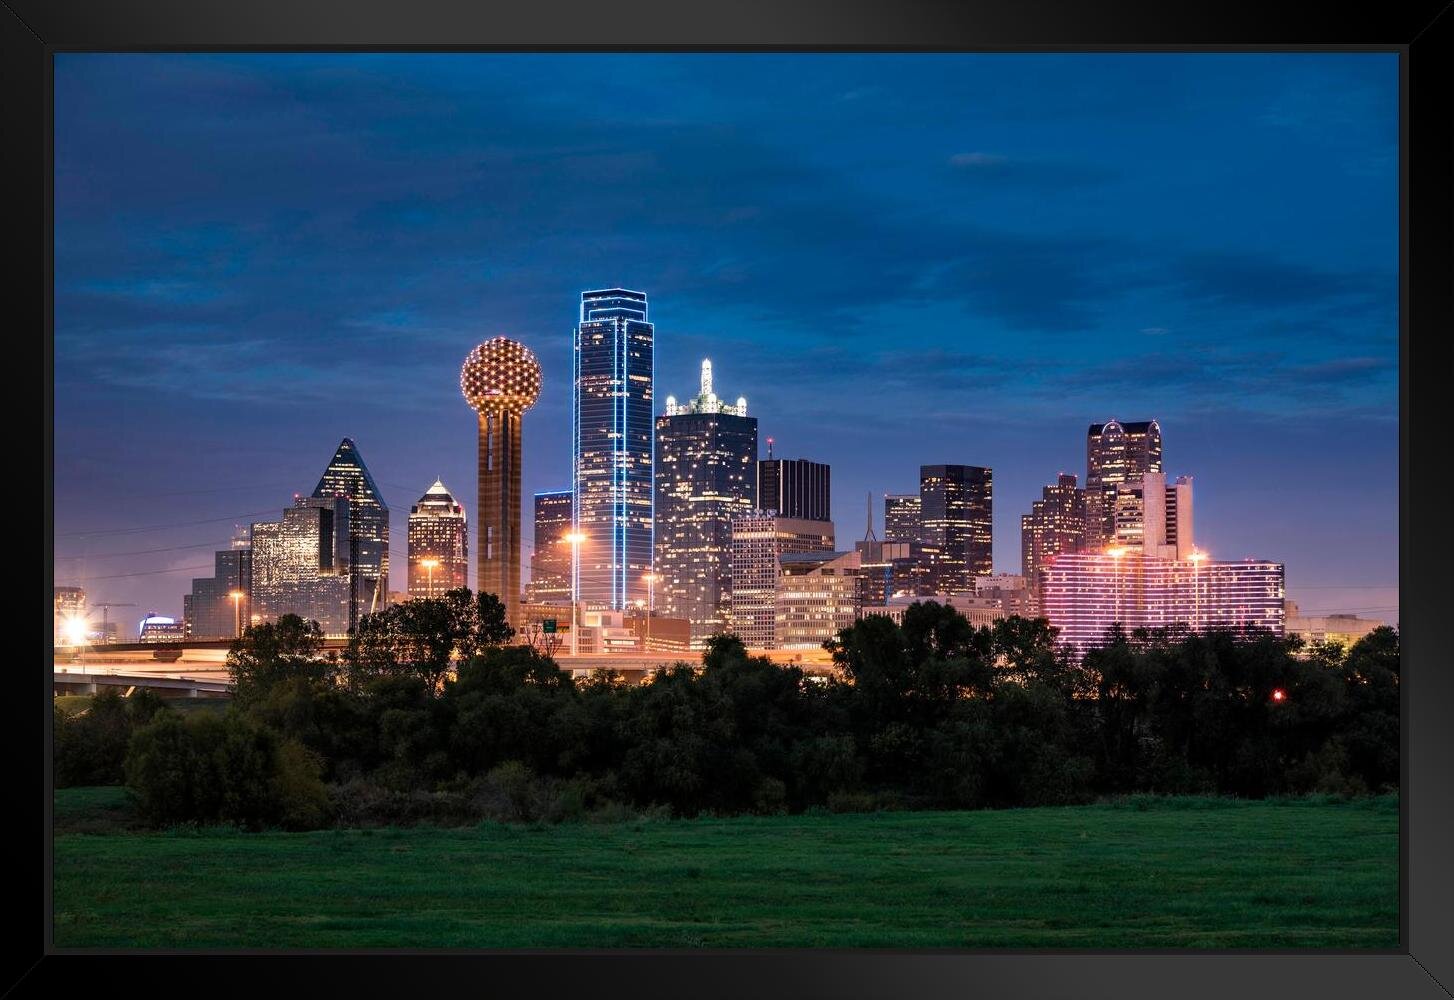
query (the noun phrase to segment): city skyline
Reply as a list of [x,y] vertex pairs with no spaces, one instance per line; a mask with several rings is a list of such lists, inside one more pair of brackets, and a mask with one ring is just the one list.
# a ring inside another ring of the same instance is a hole
[[[354,265],[355,230],[397,242],[438,230],[437,210],[464,195],[433,188],[408,196],[389,157],[360,158],[333,211],[295,200],[345,139],[379,155],[440,143],[425,98],[480,111],[463,86],[510,94],[508,75],[397,57],[353,63],[336,57],[64,57],[57,69],[57,583],[171,615],[237,524],[272,516],[315,479],[317,458],[345,435],[359,442],[397,519],[438,475],[471,496],[469,411],[450,392],[450,357],[497,333],[522,341],[541,359],[545,387],[526,429],[525,492],[569,486],[570,333],[579,291],[619,284],[651,295],[659,384],[688,385],[702,356],[729,370],[780,453],[830,464],[837,510],[859,511],[864,493],[911,493],[921,464],[961,463],[994,469],[996,572],[1017,570],[1020,517],[1060,471],[1083,476],[1085,426],[1114,418],[1160,420],[1172,470],[1197,479],[1199,544],[1219,559],[1252,556],[1286,563],[1288,594],[1311,611],[1349,610],[1397,618],[1393,165],[1376,162],[1397,140],[1371,125],[1394,95],[1392,62],[1333,56],[1294,69],[1278,58],[1227,57],[1239,70],[1194,57],[1098,58],[1089,97],[1058,105],[1046,86],[1027,95],[1028,125],[1007,123],[1008,86],[1037,64],[1079,79],[1074,58],[953,58],[954,73],[988,89],[983,108],[941,135],[921,120],[907,123],[914,141],[855,175],[825,167],[833,144],[789,156],[773,115],[754,146],[729,126],[748,113],[739,100],[713,95],[728,159],[681,196],[722,256],[707,261],[680,235],[675,262],[661,241],[684,223],[677,214],[624,227],[620,214],[648,181],[703,166],[704,129],[680,105],[712,92],[685,58],[647,59],[616,86],[646,90],[667,124],[628,123],[559,154],[535,188],[510,164],[546,144],[547,123],[468,151],[540,207],[572,156],[586,158],[610,233],[604,248],[575,254],[556,239],[587,238],[601,218],[564,220],[572,201],[544,213],[546,231],[510,269],[481,233],[448,241],[439,257],[366,294],[363,311],[337,308],[333,284]],[[1157,154],[1184,169],[1136,194],[1151,203],[1191,184],[1228,194],[1255,169],[1267,184],[1213,200],[1233,218],[1194,240],[1183,230],[1122,236],[1083,204],[1064,219],[1079,235],[1056,242],[1027,210],[1038,197],[1059,210],[1088,190],[1114,215],[1151,168],[1133,156],[1111,165],[1085,139],[1086,122],[1110,120],[1094,99],[1165,74],[1167,65],[1193,66],[1156,97],[1146,139],[1188,138],[1193,126],[1163,120],[1172,108],[1230,139],[1232,112],[1195,100],[1189,78],[1226,80],[1265,97],[1253,122],[1265,145],[1193,169],[1191,149]],[[109,168],[90,159],[107,141],[86,135],[96,115],[117,113],[137,127],[165,108],[190,128],[182,81],[235,107],[241,135],[327,92],[320,165],[274,150],[276,177],[241,179],[233,196],[204,192],[196,180],[142,187],[116,213],[87,218],[89,207],[158,153],[139,126]],[[310,345],[240,320],[252,296],[285,289],[249,249],[248,225],[270,232],[288,211],[303,225],[299,261],[324,291],[287,300],[294,327],[321,320],[334,361],[324,382]],[[892,108],[951,79],[949,69],[919,68],[891,82],[879,71],[892,57],[856,58],[789,71],[790,59],[758,61],[817,90],[865,78],[879,89],[829,106],[829,115],[867,113],[869,130]],[[871,255],[834,285],[806,260],[774,212],[836,221],[840,266],[883,237],[897,254],[907,248],[903,225],[927,240],[918,257]],[[887,179],[913,160],[933,183],[930,197],[955,189],[985,222],[912,223],[914,200]],[[1344,193],[1340,218],[1314,223],[1301,193],[1282,209],[1276,232],[1264,220],[1295,174],[1339,151],[1310,186]],[[385,71],[410,81],[399,100],[421,114],[412,147],[362,107]],[[1174,234],[1187,243],[1175,276],[1149,275],[1117,294],[1101,286],[1110,239],[1123,267],[1142,271]],[[901,221],[886,235],[803,194],[807,177]],[[1011,251],[1017,274],[991,272],[968,251],[945,255],[946,240],[977,237]],[[1322,123],[1304,97],[1323,85],[1342,88],[1341,120]],[[541,94],[596,110],[572,71]],[[708,187],[727,178],[741,211],[708,214]],[[934,288],[931,252],[961,268],[953,288]],[[370,395],[369,409],[320,399],[321,387]],[[566,57],[524,58],[537,85]],[[888,292],[870,302],[858,286],[874,271]],[[1318,494],[1318,508],[1280,506],[1300,489]],[[1047,303],[1035,316],[1023,287],[1032,275]],[[863,338],[864,321],[893,324],[884,342]],[[651,90],[664,73],[682,83],[675,98]],[[827,318],[838,338],[803,332]],[[843,537],[857,537],[857,514],[838,525]],[[546,97],[526,103],[552,121]],[[389,589],[405,589],[398,557]],[[1288,163],[1270,163],[1273,135]],[[486,307],[460,306],[463,289]]]

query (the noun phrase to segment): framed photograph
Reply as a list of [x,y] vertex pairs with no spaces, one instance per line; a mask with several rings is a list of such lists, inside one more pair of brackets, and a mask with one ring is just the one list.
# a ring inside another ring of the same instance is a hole
[[11,3],[1,15],[16,341],[41,340],[45,699],[10,698],[12,756],[38,788],[41,865],[22,865],[11,908],[28,932],[0,972],[17,997],[114,989],[117,959],[146,959],[145,989],[171,994],[466,989],[659,996],[1429,996],[1454,990],[1453,711],[1449,382],[1454,373],[1454,12],[1437,2],[1312,17],[1291,5],[829,3],[484,5]]

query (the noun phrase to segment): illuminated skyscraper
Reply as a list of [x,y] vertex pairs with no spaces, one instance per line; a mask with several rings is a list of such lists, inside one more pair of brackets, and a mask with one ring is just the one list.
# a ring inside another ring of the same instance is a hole
[[700,648],[707,637],[727,629],[731,580],[732,517],[755,509],[756,487],[753,474],[758,445],[756,418],[746,415],[746,399],[740,396],[734,405],[718,399],[713,389],[711,362],[702,362],[700,394],[680,406],[672,396],[667,398],[665,414],[656,420],[655,575],[655,608],[665,616],[690,620],[692,648]]
[[351,576],[350,623],[355,625],[359,618],[387,606],[389,569],[389,510],[352,440],[344,437],[312,494],[314,498],[344,497],[348,499],[349,548],[348,563]]
[[992,469],[962,465],[925,465],[920,468],[921,535],[924,545],[933,549],[932,575],[935,588],[940,594],[973,590],[975,577],[993,573],[992,544]]
[[468,587],[468,531],[465,511],[440,481],[436,481],[411,509],[408,525],[408,593],[411,598],[439,597],[452,589]]
[[500,335],[475,347],[467,356],[461,372],[461,391],[468,404],[477,411],[479,432],[477,478],[477,590],[496,595],[505,606],[508,619],[515,625],[521,597],[521,425],[524,412],[537,401],[541,386],[541,370],[532,352],[524,345]]
[[797,553],[785,554],[780,557],[774,621],[774,647],[781,649],[817,649],[843,629],[851,627],[859,616],[859,576],[861,568],[861,552]]
[[831,521],[830,465],[802,459],[779,459],[772,457],[770,443],[768,458],[757,462],[757,504],[759,509],[776,511],[783,516],[818,521]]
[[533,503],[533,546],[530,562],[531,568],[530,581],[526,586],[527,602],[534,604],[569,604],[571,599],[571,548],[566,538],[572,528],[572,490],[536,492]]
[[1056,485],[1042,487],[1042,499],[1033,502],[1031,512],[1021,516],[1022,542],[1022,573],[1033,593],[1037,585],[1037,572],[1052,557],[1062,552],[1080,551],[1085,545],[1086,524],[1085,491],[1077,486],[1077,477],[1073,474],[1060,473]]
[[252,610],[249,597],[252,584],[252,559],[251,544],[246,537],[234,538],[229,549],[215,552],[214,577],[193,579],[191,593],[184,596],[184,620],[186,635],[189,639],[211,640],[236,638],[250,621]]
[[[1087,438],[1086,514],[1087,518],[1086,547],[1093,550],[1104,547],[1116,537],[1118,516],[1123,520],[1128,516],[1124,510],[1118,515],[1118,486],[1138,482],[1145,472],[1162,472],[1162,435],[1157,421],[1127,422],[1112,421],[1089,425]],[[1122,508],[1132,501],[1121,501]]]
[[578,326],[575,331],[573,397],[573,478],[575,526],[582,539],[579,555],[579,599],[585,606],[623,610],[648,597],[647,575],[653,556],[653,408],[654,328],[649,321],[645,293],[613,288],[582,293]]
[[346,636],[355,623],[351,616],[353,585],[351,566],[350,502],[346,496],[297,498],[293,507],[284,511],[281,521],[254,523],[251,527],[252,574],[250,622],[270,622],[287,613],[318,622],[325,636]]
[[902,495],[886,494],[884,498],[885,516],[885,526],[884,539],[888,542],[920,542],[920,522],[921,512],[919,495],[915,493]]

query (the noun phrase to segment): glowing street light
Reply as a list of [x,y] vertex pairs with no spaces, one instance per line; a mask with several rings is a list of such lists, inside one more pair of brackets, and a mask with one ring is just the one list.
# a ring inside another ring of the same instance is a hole
[[659,577],[653,571],[649,571],[642,576],[648,587],[648,597],[644,643],[645,651],[649,651],[651,620],[654,610],[654,584]]
[[234,604],[235,628],[235,638],[240,638],[242,634],[240,611],[240,603],[244,596],[244,592],[239,589],[234,589],[227,594]]
[[62,627],[62,636],[66,645],[78,647],[86,643],[88,632],[87,620],[83,615],[72,613],[64,619]]
[[438,559],[432,558],[421,559],[419,564],[425,568],[427,573],[427,596],[432,599],[434,595],[432,580],[434,571],[440,564]]
[[1287,699],[1287,694],[1283,688],[1275,688],[1271,693],[1271,699],[1274,703],[1281,704]]
[[562,541],[572,546],[572,552],[571,653],[573,657],[579,655],[577,609],[579,598],[579,555],[580,547],[586,540],[586,536],[578,531],[572,531],[562,537]]
[[1123,546],[1114,546],[1106,550],[1106,554],[1110,555],[1113,560],[1115,585],[1116,624],[1124,625],[1122,612],[1121,575],[1120,569],[1121,565],[1121,559],[1131,550]]
[[1199,572],[1200,564],[1208,558],[1207,553],[1195,549],[1188,557],[1193,565],[1194,612],[1193,617],[1194,631],[1205,631],[1200,616],[1200,591]]

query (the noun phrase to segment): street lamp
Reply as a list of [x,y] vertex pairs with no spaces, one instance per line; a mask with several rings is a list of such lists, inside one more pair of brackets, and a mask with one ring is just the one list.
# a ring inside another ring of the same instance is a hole
[[233,589],[228,595],[232,600],[234,604],[235,626],[235,638],[241,638],[242,634],[240,612],[240,603],[244,596],[244,592],[239,589]]
[[439,566],[439,560],[434,558],[427,558],[420,560],[420,565],[426,569],[427,575],[427,596],[432,599],[434,596],[432,580],[434,569]]
[[649,652],[651,619],[654,612],[654,584],[658,578],[654,571],[649,571],[642,577],[648,586],[648,596],[645,633],[643,652]]
[[579,655],[577,608],[579,600],[579,554],[580,546],[585,540],[586,536],[578,531],[572,531],[563,536],[562,540],[572,546],[571,636],[571,656],[575,657]]

